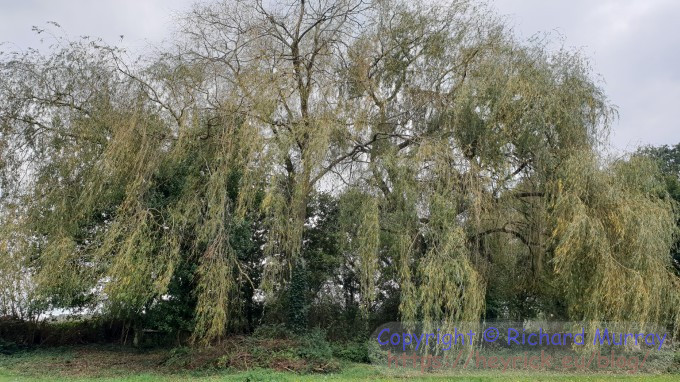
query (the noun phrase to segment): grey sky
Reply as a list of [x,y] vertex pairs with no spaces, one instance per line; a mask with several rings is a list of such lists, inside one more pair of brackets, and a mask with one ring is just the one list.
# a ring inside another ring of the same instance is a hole
[[[563,37],[566,46],[579,48],[592,59],[593,68],[605,80],[604,87],[612,102],[619,107],[620,119],[613,127],[611,142],[616,150],[631,150],[641,144],[674,144],[680,141],[680,0],[490,0],[500,14],[505,15],[519,36],[528,37],[538,32],[550,32]],[[12,42],[0,50],[24,49],[29,46],[40,47],[38,39],[31,30],[32,25],[44,26],[46,21],[57,21],[72,38],[82,35],[98,36],[111,43],[119,43],[120,35],[124,35],[123,45],[134,50],[141,50],[149,43],[155,43],[170,36],[172,29],[172,13],[187,9],[194,0],[0,0],[0,42]]]

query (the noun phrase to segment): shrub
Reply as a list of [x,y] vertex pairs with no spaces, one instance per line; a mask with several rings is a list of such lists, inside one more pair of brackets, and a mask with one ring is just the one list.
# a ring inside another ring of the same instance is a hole
[[7,341],[1,338],[0,339],[0,354],[7,355],[11,355],[15,353],[19,350],[19,347],[15,342],[11,341]]
[[365,342],[347,342],[349,343],[334,344],[333,349],[333,355],[338,358],[348,361],[362,363],[369,363],[370,361],[368,347]]
[[165,360],[164,365],[172,367],[184,367],[188,365],[190,361],[191,349],[184,346],[179,346],[181,347],[176,347],[170,350],[168,358]]
[[300,345],[297,352],[300,357],[307,360],[319,362],[323,362],[330,361],[333,355],[331,347],[325,336],[324,332],[318,329],[314,329],[300,336]]
[[262,325],[257,327],[252,335],[256,338],[281,339],[291,339],[296,336],[291,332],[289,328],[282,324],[273,324],[271,325]]

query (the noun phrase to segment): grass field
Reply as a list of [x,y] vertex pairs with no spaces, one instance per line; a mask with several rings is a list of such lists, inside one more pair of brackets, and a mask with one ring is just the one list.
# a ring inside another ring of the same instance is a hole
[[141,352],[125,348],[88,346],[82,346],[20,352],[12,355],[0,355],[0,381],[86,381],[90,380],[105,381],[183,381],[187,380],[210,381],[397,381],[443,381],[447,380],[464,381],[618,381],[678,381],[680,376],[671,374],[651,375],[573,375],[512,373],[485,373],[450,375],[443,376],[424,373],[398,374],[370,365],[346,362],[341,364],[340,371],[331,373],[309,373],[305,374],[267,369],[258,369],[243,371],[205,367],[194,369],[184,367],[178,368],[167,364],[168,352],[162,350]]

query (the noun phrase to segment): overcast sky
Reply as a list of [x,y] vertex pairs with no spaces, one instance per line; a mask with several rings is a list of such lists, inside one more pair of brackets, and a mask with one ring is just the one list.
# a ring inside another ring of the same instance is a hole
[[[550,32],[563,38],[566,46],[579,48],[591,59],[594,69],[606,81],[603,85],[610,99],[619,109],[620,117],[613,127],[611,139],[615,151],[630,150],[641,144],[674,144],[680,142],[680,0],[490,0],[498,13],[506,16],[509,23],[520,37],[527,38],[539,32]],[[39,41],[31,30],[33,25],[44,26],[46,21],[57,21],[70,36],[88,35],[101,37],[110,43],[118,43],[123,34],[123,45],[136,51],[169,37],[172,30],[172,15],[188,8],[194,0],[0,0],[0,42],[9,42],[1,50],[24,49],[29,46],[40,47]]]

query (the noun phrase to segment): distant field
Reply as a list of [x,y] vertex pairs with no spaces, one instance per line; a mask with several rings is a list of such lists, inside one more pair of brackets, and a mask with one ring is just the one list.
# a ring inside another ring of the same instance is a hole
[[203,368],[195,370],[177,369],[167,365],[167,351],[152,351],[138,352],[127,349],[100,347],[73,347],[23,352],[12,355],[0,355],[0,381],[85,381],[89,380],[106,381],[181,381],[188,380],[211,381],[360,381],[443,381],[447,380],[462,381],[609,381],[677,381],[680,376],[671,374],[657,375],[635,375],[631,376],[613,375],[551,375],[512,373],[502,374],[465,374],[453,376],[442,376],[423,374],[395,375],[386,373],[375,367],[366,364],[344,363],[340,372],[321,374],[301,374],[290,372],[262,369],[247,371],[238,371],[210,368]]

